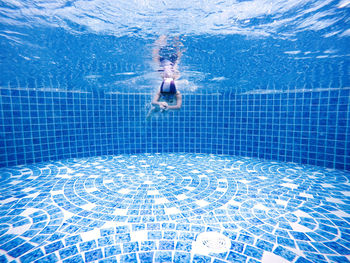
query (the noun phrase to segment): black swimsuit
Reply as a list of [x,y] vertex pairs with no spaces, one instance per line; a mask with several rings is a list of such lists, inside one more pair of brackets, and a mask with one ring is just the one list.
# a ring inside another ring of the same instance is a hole
[[170,84],[170,88],[169,92],[168,89],[165,93],[164,89],[164,85],[165,81],[163,79],[163,81],[160,88],[160,92],[163,93],[176,94],[177,91],[176,88],[174,80],[173,79]]

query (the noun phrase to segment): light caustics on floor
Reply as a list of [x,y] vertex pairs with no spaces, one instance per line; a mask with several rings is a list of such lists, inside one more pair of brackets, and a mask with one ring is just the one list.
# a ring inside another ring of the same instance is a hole
[[287,163],[280,163],[240,157],[198,154],[139,154],[76,159],[0,169],[1,190],[0,199],[0,262],[93,262],[299,262],[350,262],[350,173],[324,168]]

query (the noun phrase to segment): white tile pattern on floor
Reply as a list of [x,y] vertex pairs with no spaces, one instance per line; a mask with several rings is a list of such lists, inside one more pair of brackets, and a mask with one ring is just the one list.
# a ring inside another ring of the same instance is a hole
[[[132,155],[105,156],[93,158],[67,160],[4,168],[0,169],[1,190],[0,195],[0,262],[118,262],[279,262],[348,262],[350,253],[350,195],[349,172],[335,170],[313,166],[274,162],[248,158],[220,155],[192,154],[139,154]],[[220,253],[201,253],[196,247],[197,236],[206,232],[212,232],[225,237],[231,242],[229,249]]]

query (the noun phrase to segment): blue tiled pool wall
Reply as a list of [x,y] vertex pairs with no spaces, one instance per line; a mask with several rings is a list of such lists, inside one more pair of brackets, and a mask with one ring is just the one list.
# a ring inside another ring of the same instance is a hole
[[7,166],[59,159],[127,153],[154,152],[185,152],[212,153],[256,157],[273,160],[310,164],[333,168],[350,170],[350,88],[314,91],[293,91],[265,94],[236,94],[232,93],[212,94],[183,94],[183,108],[179,111],[155,115],[149,120],[145,120],[153,94],[113,94],[106,92],[92,92],[54,91],[1,88],[0,147],[0,166]]

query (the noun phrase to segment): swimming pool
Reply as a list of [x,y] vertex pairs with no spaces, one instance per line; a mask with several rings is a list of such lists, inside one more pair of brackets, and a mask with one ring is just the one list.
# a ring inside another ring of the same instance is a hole
[[[223,262],[294,262],[350,262],[350,208],[350,155],[349,0],[269,1],[244,1],[107,1],[93,0],[89,1],[13,1],[0,4],[0,262]],[[151,101],[162,82],[153,52],[161,35],[178,43],[183,52],[178,68],[181,76],[175,83],[183,98],[181,111],[158,112],[147,119]]]

